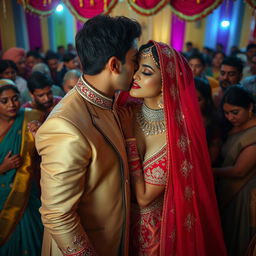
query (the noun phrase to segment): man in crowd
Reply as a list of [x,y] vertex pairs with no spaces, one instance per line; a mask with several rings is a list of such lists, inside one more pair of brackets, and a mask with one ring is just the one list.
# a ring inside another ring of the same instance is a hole
[[61,97],[57,96],[53,96],[52,90],[51,88],[53,84],[52,80],[48,76],[41,72],[36,71],[31,74],[31,75],[28,80],[28,84],[27,84],[31,98],[32,100],[25,103],[21,106],[24,107],[31,108],[40,110],[43,114],[43,119],[47,119],[46,118],[53,108],[61,99]]
[[242,79],[243,73],[243,64],[241,60],[239,58],[235,57],[228,57],[223,60],[220,70],[220,75],[219,79],[221,90],[218,95],[214,96],[214,101],[216,106],[219,106],[220,102],[225,91],[228,87],[232,85],[239,84],[241,79]]
[[134,73],[137,67],[137,39],[141,33],[141,28],[138,23],[125,17],[112,17],[101,15],[88,20],[76,36],[76,47],[83,69],[83,74],[76,85],[55,108],[36,134],[36,146],[42,158],[41,171],[42,205],[40,210],[45,230],[42,255],[87,255],[110,256],[128,255],[130,186],[125,144],[118,117],[115,111],[113,99],[116,91],[129,89],[132,83]]
[[192,53],[188,59],[189,64],[192,70],[194,77],[199,77],[204,79],[210,85],[212,94],[213,96],[219,93],[220,88],[219,86],[219,82],[215,79],[213,77],[207,76],[204,74],[205,66],[206,68],[204,56],[200,53]]

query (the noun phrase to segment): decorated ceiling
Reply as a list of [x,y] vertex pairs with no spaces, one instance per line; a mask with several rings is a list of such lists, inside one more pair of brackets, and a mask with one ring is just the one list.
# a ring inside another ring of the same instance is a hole
[[[133,10],[141,15],[146,16],[150,16],[155,14],[167,5],[169,5],[174,13],[181,19],[188,21],[192,21],[199,20],[205,17],[209,14],[221,4],[224,0],[124,0],[127,4],[127,8],[129,7]],[[46,16],[50,15],[54,12],[56,7],[61,3],[65,4],[69,9],[72,14],[79,20],[84,22],[86,20],[95,16],[99,14],[107,14],[111,12],[118,2],[118,0],[49,0],[18,0],[18,3],[22,5],[26,11],[27,11],[40,16]],[[252,8],[256,8],[256,0],[245,0]]]

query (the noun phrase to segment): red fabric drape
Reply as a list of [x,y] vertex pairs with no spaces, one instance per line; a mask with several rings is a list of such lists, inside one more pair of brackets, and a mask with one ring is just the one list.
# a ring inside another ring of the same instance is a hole
[[161,239],[160,242],[160,256],[178,255],[199,256],[227,256],[224,244],[214,186],[212,168],[211,170],[206,140],[205,131],[196,95],[195,87],[192,72],[185,58],[172,48],[165,44],[154,42],[157,50],[160,61],[160,67],[162,71],[164,109],[167,135],[167,154],[168,174],[163,211]]
[[187,21],[193,21],[198,20],[203,18],[209,14],[220,5],[223,1],[224,0],[174,0],[170,0],[171,9],[178,17]]
[[108,14],[115,6],[118,2],[118,0],[62,0],[69,9],[74,16],[79,20],[84,22],[88,19],[100,14]]
[[55,10],[55,9],[60,2],[60,0],[18,0],[18,3],[22,5],[26,11],[41,16],[47,16],[53,14],[53,13]]
[[127,0],[128,5],[136,12],[142,15],[148,16],[151,15],[155,14],[159,11],[164,7],[165,7],[169,0]]

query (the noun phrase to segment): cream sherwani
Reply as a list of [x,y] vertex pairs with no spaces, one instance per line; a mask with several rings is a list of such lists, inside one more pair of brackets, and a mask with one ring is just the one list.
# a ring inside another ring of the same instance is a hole
[[36,135],[36,147],[42,158],[41,171],[42,205],[40,210],[45,229],[42,256],[72,255],[94,255],[93,250],[100,256],[107,256],[128,255],[129,201],[129,175],[124,141],[117,115],[112,107],[112,100],[102,95],[80,78],[75,88],[67,94],[55,108],[48,118],[38,131]]

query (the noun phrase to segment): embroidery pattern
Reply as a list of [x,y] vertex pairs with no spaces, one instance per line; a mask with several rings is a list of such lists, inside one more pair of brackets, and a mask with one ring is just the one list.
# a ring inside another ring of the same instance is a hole
[[171,48],[165,47],[163,48],[162,49],[162,53],[168,57],[169,59],[172,55],[172,53],[170,49]]
[[136,160],[140,159],[139,158],[139,156],[137,148],[136,139],[133,140],[129,139],[131,140],[126,140],[126,148],[128,157],[128,161],[130,162]]
[[186,151],[190,143],[190,141],[186,136],[182,135],[181,135],[180,139],[178,141],[178,146],[184,154],[185,150]]
[[66,249],[62,249],[62,253],[63,252],[65,256],[82,256],[86,255],[90,256],[94,256],[96,255],[89,242],[89,241],[85,235],[75,235],[74,239],[75,240],[71,243],[76,247],[72,248],[68,246]]
[[179,126],[183,125],[183,124],[185,117],[182,111],[178,110],[177,109],[175,116],[175,118]]
[[191,214],[189,214],[186,216],[184,225],[186,228],[189,233],[194,225],[195,221],[195,220],[194,216],[190,213]]
[[174,86],[172,86],[170,90],[170,92],[174,100],[177,98],[178,94],[178,89]]
[[184,196],[187,201],[191,201],[192,198],[195,192],[193,191],[191,187],[187,186],[185,187]]
[[80,95],[88,101],[93,104],[101,108],[106,109],[111,109],[113,102],[113,100],[101,94],[84,81],[82,77],[80,77],[80,78],[77,84],[76,83],[76,88]]
[[176,237],[176,230],[174,229],[171,233],[170,237],[172,241],[174,241]]
[[130,174],[134,176],[139,176],[142,172],[142,170],[140,160],[135,160],[131,162],[129,162],[130,172]]
[[136,224],[132,227],[131,234],[132,232],[132,237],[136,237],[137,239],[132,240],[133,245],[132,247],[138,255],[147,255],[147,251],[154,246],[159,243],[160,237],[161,222],[162,216],[163,198],[158,199],[145,208],[141,208],[137,207],[134,209],[134,213],[132,216],[133,220],[131,222]]
[[166,70],[171,78],[174,78],[175,76],[175,68],[174,64],[170,61],[167,66]]
[[188,177],[190,173],[192,168],[193,168],[192,164],[188,161],[186,160],[185,159],[181,165],[180,172],[181,170],[182,175],[186,178]]
[[167,158],[167,150],[165,145],[161,150],[144,162],[143,166],[144,172],[144,178],[146,183],[157,185],[164,185],[166,184],[167,176],[167,168],[166,164]]

